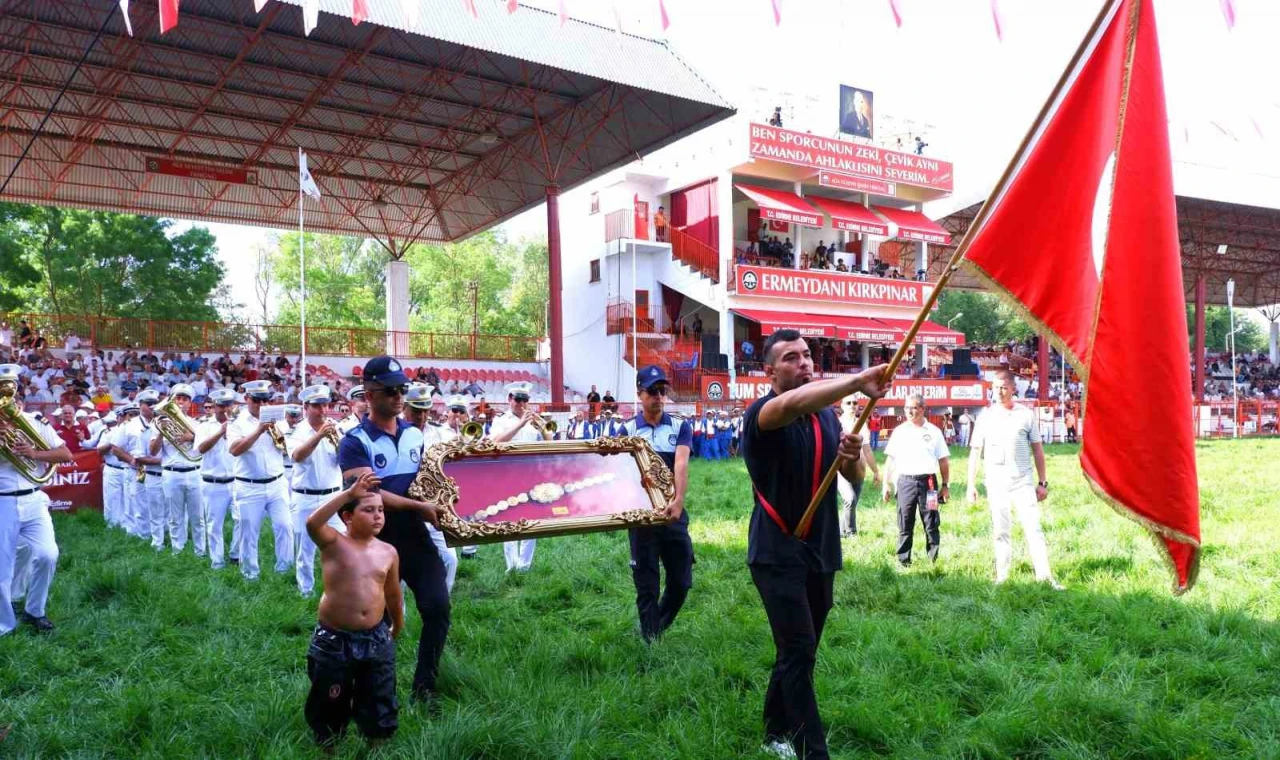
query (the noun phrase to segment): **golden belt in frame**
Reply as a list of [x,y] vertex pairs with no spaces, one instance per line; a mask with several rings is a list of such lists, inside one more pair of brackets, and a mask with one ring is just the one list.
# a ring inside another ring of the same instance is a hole
[[527,491],[494,503],[470,515],[471,520],[490,518],[510,508],[531,502],[541,505],[548,506],[567,494],[572,494],[587,488],[606,484],[616,479],[616,474],[611,472],[597,475],[563,484],[548,482],[537,484]]

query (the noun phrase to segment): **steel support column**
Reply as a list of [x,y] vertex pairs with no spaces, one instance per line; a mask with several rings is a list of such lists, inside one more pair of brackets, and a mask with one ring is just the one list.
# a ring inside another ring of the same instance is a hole
[[546,187],[548,259],[549,269],[549,307],[550,375],[552,404],[564,404],[564,371],[562,281],[558,199],[560,190],[558,186],[553,184]]
[[1051,354],[1049,341],[1046,336],[1040,335],[1038,339],[1038,382],[1039,390],[1038,399],[1045,400],[1049,399]]
[[1196,276],[1195,287],[1195,335],[1193,359],[1194,365],[1194,386],[1193,390],[1196,403],[1203,404],[1205,393],[1205,362],[1206,358],[1205,343],[1206,322],[1205,317],[1206,291],[1206,280],[1204,272]]

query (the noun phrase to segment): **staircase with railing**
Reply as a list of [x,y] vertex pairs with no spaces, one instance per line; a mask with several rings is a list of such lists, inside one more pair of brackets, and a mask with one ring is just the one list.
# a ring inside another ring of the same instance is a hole
[[717,249],[697,239],[681,229],[670,227],[668,230],[672,247],[672,260],[680,262],[702,276],[709,278],[714,283],[719,283],[719,253]]

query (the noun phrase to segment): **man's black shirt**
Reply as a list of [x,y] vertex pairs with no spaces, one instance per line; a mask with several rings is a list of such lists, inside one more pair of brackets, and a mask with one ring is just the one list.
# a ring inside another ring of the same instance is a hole
[[835,488],[827,491],[813,519],[809,536],[803,541],[785,534],[760,504],[760,495],[764,497],[793,533],[815,490],[836,456],[842,429],[834,408],[826,408],[817,414],[822,441],[822,456],[815,469],[815,446],[814,415],[806,415],[777,430],[765,431],[758,427],[759,414],[764,405],[777,395],[772,390],[768,395],[755,401],[744,414],[741,435],[743,457],[753,486],[754,508],[750,519],[747,560],[749,565],[808,565],[814,572],[831,573],[842,568]]

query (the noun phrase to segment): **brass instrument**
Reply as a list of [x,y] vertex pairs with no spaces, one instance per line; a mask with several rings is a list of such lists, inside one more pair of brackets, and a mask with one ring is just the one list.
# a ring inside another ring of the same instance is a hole
[[283,454],[287,452],[287,448],[284,435],[273,422],[267,429],[269,435],[276,448]]
[[136,467],[136,473],[135,478],[137,483],[141,484],[145,482],[146,474],[145,465],[139,464]]
[[16,393],[16,384],[11,381],[0,382],[0,455],[12,465],[23,477],[35,484],[43,484],[50,481],[57,470],[57,464],[41,462],[16,454],[13,449],[20,444],[26,444],[37,450],[48,451],[50,447],[37,430],[18,408],[14,400]]
[[460,431],[460,436],[466,443],[473,443],[484,437],[484,427],[482,423],[473,420],[463,424]]
[[325,435],[325,440],[329,441],[336,450],[339,447],[340,435],[335,425],[331,425],[330,429]]
[[190,435],[194,438],[197,423],[191,420],[181,409],[180,405],[172,399],[159,406],[156,412],[155,424],[157,431],[169,444],[173,446],[184,459],[191,462],[199,462],[203,458],[193,447],[192,442],[184,442],[179,439],[184,435]]
[[558,430],[558,425],[550,414],[544,413],[533,418],[531,421],[540,434],[554,436]]

